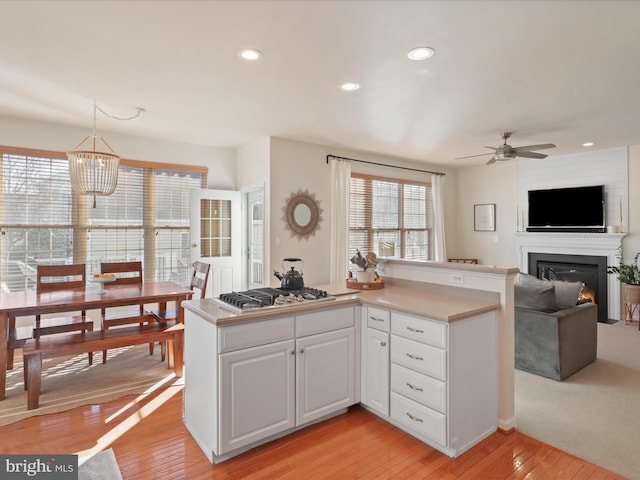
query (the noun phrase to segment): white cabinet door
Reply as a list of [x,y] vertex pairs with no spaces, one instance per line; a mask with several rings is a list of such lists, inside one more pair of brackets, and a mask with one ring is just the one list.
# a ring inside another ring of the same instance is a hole
[[389,333],[384,332],[370,328],[366,328],[363,361],[364,386],[363,397],[363,403],[369,407],[386,416],[389,416],[389,384],[390,374]]
[[298,426],[352,405],[355,397],[355,352],[354,327],[344,329],[296,339],[296,375],[297,383],[296,422]]
[[220,391],[221,395],[219,417],[221,428],[220,455],[260,440],[295,426],[294,406],[295,402],[295,372],[294,339],[267,345],[240,350],[220,355]]

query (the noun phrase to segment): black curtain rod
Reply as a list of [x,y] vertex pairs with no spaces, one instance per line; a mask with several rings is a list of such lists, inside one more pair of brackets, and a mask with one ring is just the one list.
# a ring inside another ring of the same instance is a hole
[[329,158],[339,159],[344,160],[381,166],[412,171],[427,173],[435,175],[445,176],[445,173],[418,169],[386,164],[373,162],[343,157],[332,155],[326,155],[326,163],[329,164]]

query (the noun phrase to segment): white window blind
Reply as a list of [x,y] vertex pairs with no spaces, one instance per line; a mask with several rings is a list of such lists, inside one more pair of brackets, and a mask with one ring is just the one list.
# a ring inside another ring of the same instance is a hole
[[0,177],[2,181],[0,216],[0,257],[2,261],[0,276],[3,291],[17,291],[34,288],[36,266],[46,264],[87,263],[87,275],[100,271],[100,262],[142,260],[145,280],[170,280],[188,285],[191,269],[189,242],[189,189],[206,186],[206,170],[198,167],[178,166],[123,160],[120,165],[118,185],[112,196],[98,197],[97,208],[91,208],[92,198],[72,193],[66,157],[63,153],[30,151],[0,146]]
[[349,250],[349,259],[359,250],[364,254],[373,251],[376,255],[419,260],[428,260],[432,258],[432,231],[433,227],[431,187],[429,184],[358,174],[353,173],[351,179]]

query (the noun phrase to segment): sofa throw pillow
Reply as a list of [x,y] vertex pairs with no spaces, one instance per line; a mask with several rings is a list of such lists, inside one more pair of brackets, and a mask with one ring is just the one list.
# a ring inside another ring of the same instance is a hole
[[552,312],[556,311],[556,295],[554,286],[534,285],[514,285],[514,303],[516,308],[524,308],[547,312]]
[[568,282],[555,280],[551,282],[555,288],[556,304],[556,308],[559,310],[569,308],[576,306],[580,295],[584,286],[583,282]]
[[520,272],[517,276],[515,284],[519,285],[528,286],[551,286],[550,282],[546,280],[538,278],[534,276]]
[[541,279],[531,275],[522,273],[519,273],[516,280],[516,285],[529,286],[548,287],[555,286],[556,306],[556,310],[559,310],[576,306],[579,297],[584,287],[583,282],[571,282],[560,280],[553,280]]

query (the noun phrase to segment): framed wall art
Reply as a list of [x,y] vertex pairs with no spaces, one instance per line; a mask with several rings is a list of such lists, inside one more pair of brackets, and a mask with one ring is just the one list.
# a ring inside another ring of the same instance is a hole
[[474,207],[474,231],[495,231],[495,212],[496,204],[475,204]]

